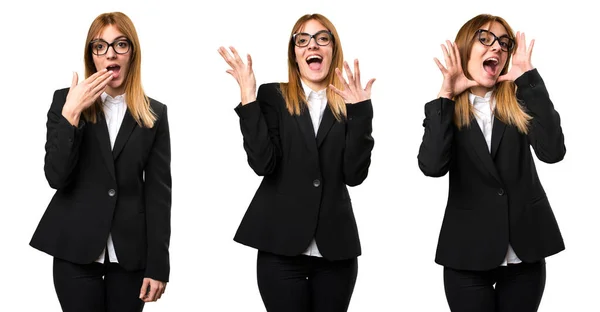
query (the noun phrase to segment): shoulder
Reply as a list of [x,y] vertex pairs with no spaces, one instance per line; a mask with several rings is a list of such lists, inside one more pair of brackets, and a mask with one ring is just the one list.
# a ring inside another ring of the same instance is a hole
[[263,95],[281,95],[280,83],[276,82],[271,82],[273,83],[268,83],[262,84],[259,86],[258,93],[262,94]]
[[69,88],[61,88],[63,89],[58,89],[54,91],[51,107],[51,108],[58,109],[62,109],[66,101],[67,96],[69,91]]
[[167,107],[166,105],[161,102],[150,97],[148,97],[148,98],[150,105],[151,110],[159,117],[166,113]]

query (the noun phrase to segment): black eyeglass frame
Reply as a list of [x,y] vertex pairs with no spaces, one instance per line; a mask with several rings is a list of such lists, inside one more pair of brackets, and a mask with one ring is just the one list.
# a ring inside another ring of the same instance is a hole
[[[126,38],[119,38],[110,43],[103,39],[97,39],[93,40],[89,43],[89,47],[92,53],[93,54],[97,56],[102,56],[106,54],[111,47],[112,47],[115,53],[121,55],[126,54],[130,52],[132,47],[132,43],[130,39]],[[128,47],[127,51],[123,52],[118,52],[116,48],[115,50],[114,44],[124,41],[128,43]],[[102,53],[98,53],[96,52],[98,51],[93,48],[94,43],[102,42],[106,44],[106,48],[104,52]]]
[[[292,42],[298,47],[305,47],[309,45],[311,40],[314,38],[315,41],[317,45],[322,46],[326,46],[330,44],[333,41],[334,37],[332,33],[330,31],[326,30],[323,30],[319,31],[313,35],[306,33],[296,33],[292,35]],[[320,44],[318,40],[317,41],[317,36],[324,33],[326,33],[330,36],[330,40],[326,43],[328,44]],[[296,43],[296,38],[298,35],[302,35],[309,36],[309,38],[306,43],[306,45],[300,45]]]
[[[502,51],[506,52],[510,52],[514,49],[515,45],[515,40],[505,35],[499,37],[497,36],[492,32],[488,30],[482,29],[480,29],[476,31],[477,40],[482,44],[486,46],[492,46],[497,40],[499,43]],[[481,33],[485,33],[489,34],[494,37],[494,40],[489,44],[485,44],[481,39]],[[505,38],[509,40],[510,47],[504,48],[500,39],[504,39]]]

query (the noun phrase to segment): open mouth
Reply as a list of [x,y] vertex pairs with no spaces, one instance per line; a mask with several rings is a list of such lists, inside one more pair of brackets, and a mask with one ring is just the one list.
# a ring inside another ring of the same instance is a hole
[[117,79],[119,77],[121,66],[116,64],[111,65],[107,66],[107,70],[113,72],[113,79]]
[[323,60],[321,56],[317,55],[310,55],[306,60],[306,61],[308,65],[311,70],[317,70],[321,69],[322,62]]
[[489,58],[484,61],[483,64],[484,69],[489,75],[494,76],[496,75],[499,69],[499,61],[497,58],[493,57],[491,58]]

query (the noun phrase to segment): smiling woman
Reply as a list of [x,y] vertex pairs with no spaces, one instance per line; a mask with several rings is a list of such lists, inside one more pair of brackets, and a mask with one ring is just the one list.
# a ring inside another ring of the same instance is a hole
[[90,26],[85,45],[85,62],[86,80],[78,82],[78,75],[74,73],[71,87],[56,91],[48,113],[46,150],[44,171],[49,184],[56,191],[31,240],[31,246],[54,256],[54,285],[63,311],[142,311],[144,303],[159,300],[169,278],[169,256],[171,195],[170,138],[166,105],[146,96],[141,86],[140,71],[141,49],[136,31],[130,19],[122,12],[100,14]]
[[[331,21],[319,14],[301,16],[293,27],[288,46],[288,82],[261,85],[256,96],[256,82],[252,68],[252,58],[248,55],[246,65],[232,46],[230,52],[221,46],[219,53],[231,67],[227,72],[237,80],[241,91],[241,103],[235,109],[240,118],[240,124],[249,165],[259,175],[264,177],[239,227],[234,239],[240,243],[258,249],[257,271],[259,291],[268,311],[304,312],[313,311],[347,311],[357,277],[357,258],[361,253],[357,227],[347,187],[361,184],[367,177],[374,140],[371,135],[373,111],[370,97],[373,78],[362,88],[358,61],[354,61],[354,72],[344,60],[339,36]],[[342,76],[341,67],[345,68],[347,79]]]

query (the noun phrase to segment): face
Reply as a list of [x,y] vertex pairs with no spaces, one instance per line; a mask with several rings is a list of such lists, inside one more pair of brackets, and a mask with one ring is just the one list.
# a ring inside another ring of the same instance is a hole
[[[497,39],[490,47],[485,45],[476,39],[471,49],[470,59],[468,60],[467,69],[473,80],[477,82],[479,86],[471,88],[471,92],[478,96],[483,96],[488,92],[493,89],[499,76],[507,61],[510,52],[503,51],[501,44]],[[498,22],[485,25],[481,28],[489,31],[499,38],[509,35],[505,28]],[[490,41],[494,40],[493,36]]]
[[[324,33],[320,33],[320,35],[308,39],[308,45],[304,47],[295,46],[296,64],[297,62],[302,81],[308,85],[312,89],[316,91],[324,89],[329,85],[325,79],[328,75],[332,60],[333,48],[333,40],[330,36],[328,45],[318,45],[325,44],[328,35]],[[315,20],[308,20],[298,32],[314,35],[321,31],[328,31],[322,24]],[[296,39],[296,42],[304,42],[306,41]]]
[[113,72],[113,77],[106,88],[106,92],[112,96],[122,95],[125,91],[125,82],[128,72],[132,51],[131,42],[113,25],[109,25],[103,29],[99,36],[92,41],[92,51],[101,54],[108,48],[105,54],[101,55],[97,55],[93,52],[92,56],[97,71],[101,70],[105,68]]

